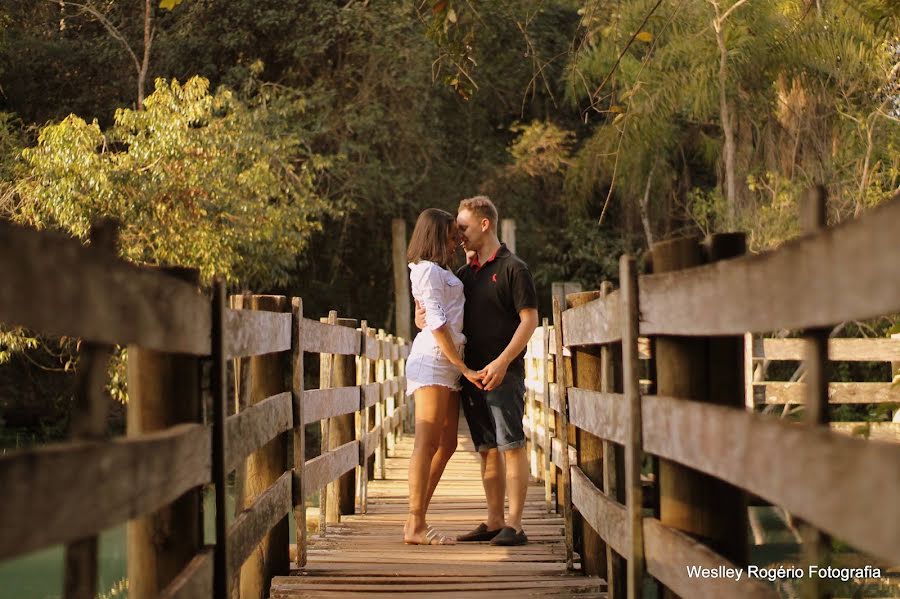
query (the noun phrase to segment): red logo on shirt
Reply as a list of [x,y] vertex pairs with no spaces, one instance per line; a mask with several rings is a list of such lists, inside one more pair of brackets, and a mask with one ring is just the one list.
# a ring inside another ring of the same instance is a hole
[[497,275],[498,274],[494,273],[491,278],[491,281],[495,283],[497,282]]

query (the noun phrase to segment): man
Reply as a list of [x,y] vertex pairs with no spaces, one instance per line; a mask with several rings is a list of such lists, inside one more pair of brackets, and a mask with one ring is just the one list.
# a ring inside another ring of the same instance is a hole
[[[457,222],[462,243],[471,260],[456,272],[464,286],[465,304],[463,332],[466,336],[465,364],[482,375],[483,391],[464,379],[461,395],[463,410],[475,445],[482,458],[482,479],[487,502],[487,520],[472,531],[457,538],[460,542],[489,541],[494,545],[524,545],[528,539],[521,525],[528,484],[529,468],[523,424],[524,408],[524,351],[538,323],[537,300],[534,282],[526,264],[507,249],[497,237],[498,212],[491,200],[483,195],[461,201],[458,211]],[[416,305],[416,325],[424,329],[424,309]],[[504,516],[504,497],[509,494],[509,514]]]

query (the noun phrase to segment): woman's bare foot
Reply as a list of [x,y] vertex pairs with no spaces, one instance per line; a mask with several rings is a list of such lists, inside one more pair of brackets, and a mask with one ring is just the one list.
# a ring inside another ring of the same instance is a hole
[[456,545],[456,539],[441,534],[432,527],[428,526],[417,529],[410,534],[408,532],[408,528],[405,524],[404,529],[404,543],[412,545]]

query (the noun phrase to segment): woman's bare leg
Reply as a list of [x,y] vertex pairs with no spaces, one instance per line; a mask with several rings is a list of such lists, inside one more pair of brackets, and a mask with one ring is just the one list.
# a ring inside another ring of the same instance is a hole
[[429,473],[432,462],[440,444],[442,428],[446,420],[450,389],[439,386],[426,386],[415,391],[415,440],[409,468],[409,514],[404,531],[404,541],[423,544],[427,530],[426,522],[427,496],[429,485]]
[[426,499],[426,510],[430,503],[431,499],[440,480],[447,464],[457,448],[460,392],[451,390],[447,404],[446,417],[441,427],[441,433],[439,445],[430,465],[429,484]]

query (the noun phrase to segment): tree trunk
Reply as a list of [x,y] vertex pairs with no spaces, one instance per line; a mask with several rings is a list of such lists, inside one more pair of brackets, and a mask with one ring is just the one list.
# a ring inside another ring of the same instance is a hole
[[735,175],[736,149],[732,111],[727,96],[727,51],[722,30],[722,23],[717,16],[713,23],[720,54],[719,75],[720,103],[720,116],[724,137],[725,194],[727,203],[727,213],[728,227],[734,227],[737,214],[737,204]]
[[153,33],[152,30],[152,23],[153,13],[152,0],[145,0],[144,31],[143,58],[138,72],[137,95],[137,109],[142,111],[145,94],[146,79],[149,68],[149,64]]

